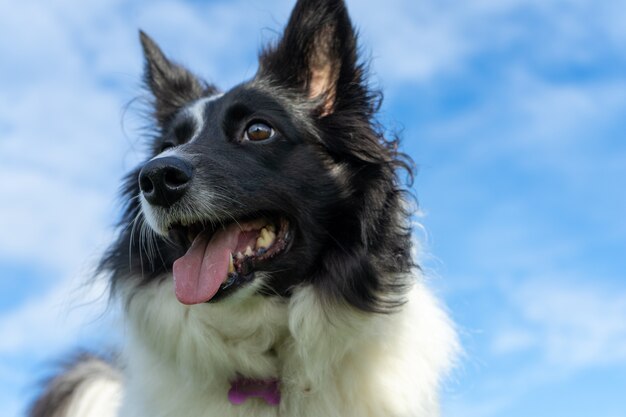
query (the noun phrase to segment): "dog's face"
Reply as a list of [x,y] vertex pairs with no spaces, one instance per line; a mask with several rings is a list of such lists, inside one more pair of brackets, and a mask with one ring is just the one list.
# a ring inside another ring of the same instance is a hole
[[[355,35],[343,1],[301,0],[296,6],[280,42],[262,52],[255,78],[223,93],[168,59],[147,35],[140,33],[146,61],[145,80],[154,98],[154,113],[157,129],[149,159],[129,175],[126,190],[130,202],[125,220],[127,227],[103,264],[114,272],[114,285],[119,278],[119,265],[127,261],[148,281],[173,271],[177,298],[186,305],[218,300],[247,288],[260,293],[288,296],[291,288],[307,281],[332,295],[341,296],[359,308],[369,309],[368,302],[375,303],[375,293],[384,289],[377,269],[404,270],[410,263],[408,243],[398,235],[399,196],[394,169],[397,162],[395,149],[381,137],[371,125],[376,103],[363,78],[363,70],[357,61]],[[377,258],[376,246],[387,251],[387,261]],[[134,233],[138,223],[142,232]]]
[[[312,259],[307,252],[318,252],[316,244],[324,239],[317,237],[327,227],[325,223],[341,200],[341,188],[330,169],[334,164],[319,141],[308,117],[300,115],[308,111],[306,102],[298,103],[284,97],[262,80],[253,80],[223,94],[210,93],[182,107],[164,124],[162,133],[155,143],[155,155],[142,168],[138,177],[142,212],[151,228],[162,236],[167,237],[186,253],[172,265],[179,301],[190,304],[220,299],[259,278],[258,271],[269,272],[274,277],[281,271],[304,272]],[[282,292],[287,288],[277,288],[276,278],[271,290]]]

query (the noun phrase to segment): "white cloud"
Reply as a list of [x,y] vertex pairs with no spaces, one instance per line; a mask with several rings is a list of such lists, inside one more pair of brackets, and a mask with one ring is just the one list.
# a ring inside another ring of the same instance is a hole
[[508,290],[513,306],[521,316],[521,324],[526,330],[521,332],[526,334],[525,346],[504,345],[515,334],[508,331],[499,334],[494,341],[494,347],[501,353],[510,353],[521,348],[533,348],[539,350],[545,364],[563,370],[573,371],[590,367],[626,363],[626,290],[619,287],[602,286],[592,282],[597,280],[603,282],[603,278],[590,276],[582,283],[579,279],[557,280],[551,276],[535,278]]
[[[490,92],[488,99],[462,113],[458,120],[445,119],[422,134],[447,157],[437,168],[432,182],[445,191],[444,208],[451,208],[444,222],[453,241],[451,252],[443,261],[463,266],[464,276],[445,278],[465,302],[467,317],[456,315],[472,334],[465,338],[469,346],[480,346],[468,355],[479,370],[468,379],[460,400],[452,398],[450,415],[502,416],[524,408],[526,400],[562,384],[586,386],[583,375],[589,371],[601,373],[626,365],[626,297],[624,260],[620,253],[625,241],[626,223],[622,208],[626,206],[626,194],[618,192],[625,174],[626,149],[617,138],[624,125],[623,115],[626,110],[626,85],[622,79],[603,78],[595,82],[549,81],[518,69],[508,73]],[[576,398],[569,407],[582,402]]]
[[[31,170],[0,168],[0,176],[12,179],[0,184],[0,194],[13,198],[12,203],[0,206],[0,251],[3,258],[27,265],[36,265],[66,274],[75,273],[77,268],[95,256],[110,235],[106,228],[112,223],[111,212],[112,204],[108,195],[93,187],[75,184],[43,172]],[[56,279],[55,273],[45,279],[52,281]]]
[[439,77],[445,77],[465,71],[472,60],[486,54],[500,54],[510,50],[512,61],[503,65],[520,64],[519,58],[526,59],[521,64],[531,66],[538,63],[544,66],[567,63],[585,64],[601,59],[599,43],[618,54],[626,34],[623,23],[626,16],[626,10],[616,1],[593,3],[586,0],[482,0],[465,2],[426,0],[422,1],[402,0],[388,0],[382,8],[380,2],[370,0],[348,2],[353,15],[376,59],[375,66],[387,86],[396,88],[405,83],[432,83]]
[[494,353],[499,355],[504,354],[516,353],[536,347],[537,342],[537,336],[531,330],[518,328],[521,326],[516,325],[506,329],[500,329],[493,339],[492,344],[492,349]]
[[459,65],[467,55],[470,47],[466,39],[459,33],[460,29],[456,24],[456,13],[442,12],[442,4],[432,1],[415,2],[404,0],[386,2],[383,8],[380,2],[368,1],[350,3],[353,19],[359,28],[375,59],[374,67],[381,76],[385,83],[394,84],[405,81],[428,81],[441,74],[457,70]]
[[[622,368],[626,363],[626,290],[621,285],[597,284],[607,280],[596,276],[582,279],[574,272],[568,277],[561,276],[562,271],[554,271],[549,275],[507,281],[501,288],[502,302],[498,304],[497,314],[491,313],[489,319],[482,323],[481,336],[487,344],[487,351],[473,352],[478,356],[470,357],[468,366],[479,367],[479,371],[470,378],[465,378],[465,384],[447,398],[445,410],[447,415],[482,417],[499,416],[523,413],[525,402],[537,392],[549,392],[554,387],[573,385],[584,388],[589,383],[579,376],[590,370],[595,373]],[[565,398],[559,392],[548,406],[559,404],[564,411],[589,403],[580,398]],[[603,405],[610,410],[620,410],[617,397],[614,402]]]
[[[626,111],[626,81],[622,79],[603,79],[592,82],[550,82],[518,69],[508,72],[486,98],[466,110],[426,124],[418,133],[430,152],[422,159],[437,158],[438,165],[426,173],[436,176],[431,181],[443,189],[454,189],[454,193],[447,196],[450,205],[460,210],[476,211],[469,225],[463,226],[474,231],[468,246],[475,260],[483,258],[485,253],[504,253],[509,255],[487,261],[499,264],[509,261],[511,256],[521,257],[536,245],[541,245],[546,261],[555,250],[569,250],[570,256],[583,253],[593,239],[602,239],[613,244],[623,241],[626,230],[626,218],[618,213],[620,207],[626,207],[626,194],[617,192],[626,171],[626,148],[619,134],[625,127],[623,115]],[[569,227],[564,229],[566,219],[571,219]],[[505,246],[514,241],[515,247]]]
[[[103,81],[96,64],[117,56],[112,49],[94,50],[90,34],[98,33],[98,24],[108,17],[119,22],[114,3],[24,1],[17,3],[0,2],[0,52],[3,56],[0,103],[0,196],[0,269],[7,263],[37,270],[20,278],[26,291],[23,299],[13,299],[0,314],[0,355],[13,363],[0,377],[0,384],[15,395],[20,388],[14,384],[15,380],[35,382],[25,374],[24,358],[53,360],[60,351],[76,346],[80,340],[100,333],[85,324],[103,310],[103,303],[95,301],[84,308],[73,308],[72,300],[86,301],[105,290],[101,285],[84,292],[72,291],[93,274],[93,265],[111,236],[111,228],[115,221],[114,196],[124,167],[123,160],[129,146],[120,127],[122,107],[133,95],[124,96],[124,76],[120,85],[113,89]],[[118,70],[129,74],[138,71],[139,58]],[[80,22],[86,22],[92,26],[81,27]]]
[[3,336],[0,342],[0,354],[10,357],[21,355],[28,355],[31,361],[53,360],[55,355],[67,350],[71,350],[80,336],[100,334],[103,341],[109,340],[112,344],[117,341],[115,333],[105,329],[110,327],[110,322],[115,315],[106,315],[108,295],[106,286],[102,281],[98,281],[89,286],[81,285],[81,280],[68,279],[61,282],[51,291],[41,297],[31,298],[12,311],[4,314],[0,317],[0,332]]

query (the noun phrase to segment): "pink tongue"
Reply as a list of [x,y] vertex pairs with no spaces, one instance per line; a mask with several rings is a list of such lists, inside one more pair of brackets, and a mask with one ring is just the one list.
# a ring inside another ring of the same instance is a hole
[[198,235],[185,255],[175,261],[173,265],[173,271],[176,297],[181,303],[189,305],[203,303],[211,299],[217,292],[220,286],[225,280],[227,276],[231,252],[235,254],[239,238],[239,228],[231,226],[226,229],[216,232],[209,241],[203,234]]

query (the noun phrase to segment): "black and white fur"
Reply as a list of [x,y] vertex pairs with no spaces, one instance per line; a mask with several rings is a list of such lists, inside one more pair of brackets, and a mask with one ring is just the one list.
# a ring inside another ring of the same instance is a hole
[[[145,82],[153,97],[155,131],[148,163],[163,158],[180,158],[193,166],[193,181],[180,202],[166,207],[147,202],[137,179],[144,165],[128,174],[123,191],[127,204],[117,240],[103,258],[101,269],[111,276],[112,295],[122,298],[128,326],[122,377],[96,366],[94,373],[77,372],[88,360],[80,361],[66,373],[55,378],[33,408],[32,417],[118,416],[125,417],[232,417],[236,416],[345,417],[421,417],[438,415],[438,388],[457,351],[456,337],[448,318],[424,284],[420,271],[412,259],[411,228],[397,169],[410,168],[408,159],[397,150],[397,142],[386,140],[374,119],[380,99],[369,87],[364,64],[358,60],[357,39],[343,0],[298,0],[281,40],[261,52],[258,71],[254,78],[222,93],[167,58],[147,34],[140,34],[145,56]],[[289,219],[293,239],[286,250],[254,272],[252,281],[215,301],[189,306],[181,304],[174,295],[171,264],[186,251],[168,237],[168,230],[176,223],[204,222],[218,226],[262,215],[276,215]],[[226,393],[236,375],[259,379],[279,378],[282,401],[276,408],[254,398],[241,405],[229,404]],[[267,121],[277,132],[271,140],[257,143],[245,139],[245,128],[253,120]],[[85,403],[93,404],[99,392],[108,406],[85,412]],[[58,391],[65,378],[77,381],[59,401]]]

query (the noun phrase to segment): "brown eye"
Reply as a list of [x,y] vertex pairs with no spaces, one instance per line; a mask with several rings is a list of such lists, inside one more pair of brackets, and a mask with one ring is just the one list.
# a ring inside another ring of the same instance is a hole
[[252,141],[261,141],[266,140],[271,138],[276,134],[273,128],[267,124],[263,122],[254,122],[248,126],[245,131],[245,139]]

